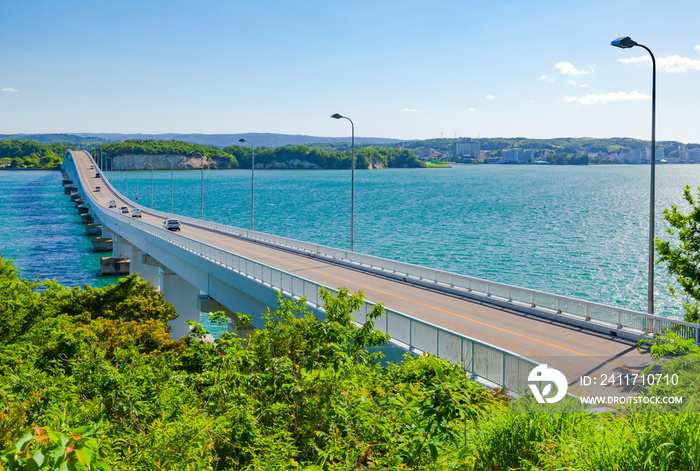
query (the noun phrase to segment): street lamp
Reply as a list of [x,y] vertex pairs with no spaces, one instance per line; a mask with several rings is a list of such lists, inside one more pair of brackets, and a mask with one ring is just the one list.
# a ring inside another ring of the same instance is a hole
[[139,197],[140,188],[139,184],[140,180],[139,176],[140,172],[140,170],[138,162],[135,163],[136,173],[136,189],[135,200],[138,201]]
[[655,58],[652,52],[647,46],[637,43],[629,37],[620,37],[611,42],[611,45],[625,49],[638,46],[644,49],[650,54],[652,62],[652,98],[651,139],[650,196],[650,208],[648,260],[648,302],[647,311],[650,315],[654,313],[654,256],[655,251],[654,246],[655,193],[655,172],[656,150],[655,125],[656,105],[656,63]]
[[206,162],[206,158],[201,152],[193,151],[189,154],[199,155],[202,160],[201,171],[200,197],[200,219],[204,219],[204,191],[203,193],[204,185],[204,166]]
[[352,135],[351,140],[351,157],[352,161],[351,166],[351,210],[350,233],[350,251],[354,251],[354,209],[355,177],[355,167],[354,144],[354,125],[353,121],[349,118],[336,113],[332,115],[331,114],[331,118],[338,119],[347,119],[351,124]]
[[241,138],[240,137],[239,142],[246,142],[250,144],[252,149],[251,168],[251,221],[250,228],[252,232],[254,229],[254,169],[255,165],[254,156],[254,146],[251,142],[245,139]]
[[151,192],[150,190],[151,200],[150,207],[153,208],[154,187],[154,168],[152,164],[149,162],[144,163],[149,166],[151,171]]
[[170,194],[170,213],[174,212],[173,211],[173,181],[174,167],[173,162],[166,158],[163,159],[163,161],[167,161],[170,164],[171,168],[171,173]]

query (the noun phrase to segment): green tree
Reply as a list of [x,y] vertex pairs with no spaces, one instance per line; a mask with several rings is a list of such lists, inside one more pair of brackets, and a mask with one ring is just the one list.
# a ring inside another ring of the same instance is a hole
[[[656,249],[660,256],[659,261],[668,262],[668,272],[674,276],[687,298],[683,303],[686,311],[685,320],[692,322],[700,322],[700,186],[697,190],[697,194],[694,197],[688,184],[683,189],[684,198],[690,207],[688,213],[682,212],[676,205],[664,210],[664,217],[671,227],[665,230],[672,237],[670,241],[656,239]],[[675,289],[670,287],[671,291],[675,293]]]

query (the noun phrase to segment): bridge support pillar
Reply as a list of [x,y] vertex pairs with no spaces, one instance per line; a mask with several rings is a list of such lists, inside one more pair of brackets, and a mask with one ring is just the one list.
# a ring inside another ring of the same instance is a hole
[[[206,313],[212,313],[222,311],[224,312],[226,316],[232,320],[234,324],[239,324],[237,331],[239,337],[246,339],[248,339],[255,328],[250,322],[240,326],[240,316],[209,296],[205,294],[198,296],[198,307],[201,312]],[[233,332],[236,330],[236,326],[229,322],[227,332]]]
[[149,255],[138,249],[133,248],[131,253],[130,262],[130,274],[137,274],[145,281],[152,285],[156,290],[160,290],[160,273],[159,264],[155,263]]
[[[210,277],[208,284],[208,292],[207,294],[224,306],[228,307],[230,311],[251,316],[251,322],[253,327],[260,329],[264,327],[263,315],[269,309],[275,309],[277,306],[277,295],[275,291],[269,288],[252,283],[242,286],[239,289],[214,277]],[[233,326],[229,326],[229,331],[233,331]]]
[[113,258],[122,260],[131,258],[132,246],[124,239],[120,236],[114,233],[113,240],[113,245],[112,250],[113,254]]
[[169,270],[164,270],[162,276],[162,290],[164,294],[164,299],[175,307],[178,317],[168,323],[172,327],[171,334],[172,338],[179,338],[188,334],[190,329],[185,321],[200,321],[200,312],[197,306],[197,298],[200,294],[200,290],[175,273]]

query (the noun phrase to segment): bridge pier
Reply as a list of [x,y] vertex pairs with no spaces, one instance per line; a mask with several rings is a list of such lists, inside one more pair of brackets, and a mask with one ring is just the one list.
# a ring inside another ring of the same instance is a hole
[[269,309],[276,309],[277,305],[277,293],[274,289],[264,286],[242,277],[238,278],[236,283],[231,280],[221,279],[215,276],[210,275],[207,284],[207,294],[223,306],[227,307],[234,312],[247,315],[251,317],[251,323],[255,328],[262,329],[264,326],[264,321],[262,315]]
[[134,248],[131,253],[130,262],[130,274],[138,274],[140,278],[152,285],[157,290],[161,290],[160,281],[160,269],[163,266],[150,256],[142,251]]
[[112,250],[113,254],[113,258],[118,259],[130,259],[132,254],[132,245],[127,242],[124,238],[119,235],[113,233],[113,245]]
[[186,321],[194,321],[199,322],[201,313],[198,308],[198,297],[200,294],[200,290],[175,273],[170,270],[165,269],[162,274],[162,289],[165,301],[172,304],[178,314],[177,318],[169,322],[172,338],[181,338],[189,333],[190,328]]
[[[201,312],[206,313],[212,313],[221,311],[236,324],[240,324],[240,316],[206,294],[198,295],[198,307]],[[237,328],[229,322],[227,331],[231,333],[237,330],[238,337],[245,339],[248,339],[255,328],[252,323],[248,323],[241,325]]]
[[102,229],[103,237],[97,238],[93,240],[93,251],[107,251],[111,248],[113,257],[103,257],[101,260],[101,271],[102,275],[125,275],[131,273],[130,264],[132,245],[120,236],[103,226]]

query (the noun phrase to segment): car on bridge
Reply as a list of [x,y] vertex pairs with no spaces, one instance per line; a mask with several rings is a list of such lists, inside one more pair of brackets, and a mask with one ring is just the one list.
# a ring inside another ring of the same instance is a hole
[[124,206],[120,207],[120,212],[123,214],[128,214],[129,212],[129,210],[127,206]]
[[111,208],[116,208],[117,204],[116,206],[116,201],[114,200],[110,200],[108,204],[108,207]]
[[139,208],[133,208],[131,212],[131,216],[134,218],[141,218],[142,216],[141,212]]
[[180,231],[180,222],[176,219],[166,219],[163,223],[163,227],[166,229],[173,231]]

